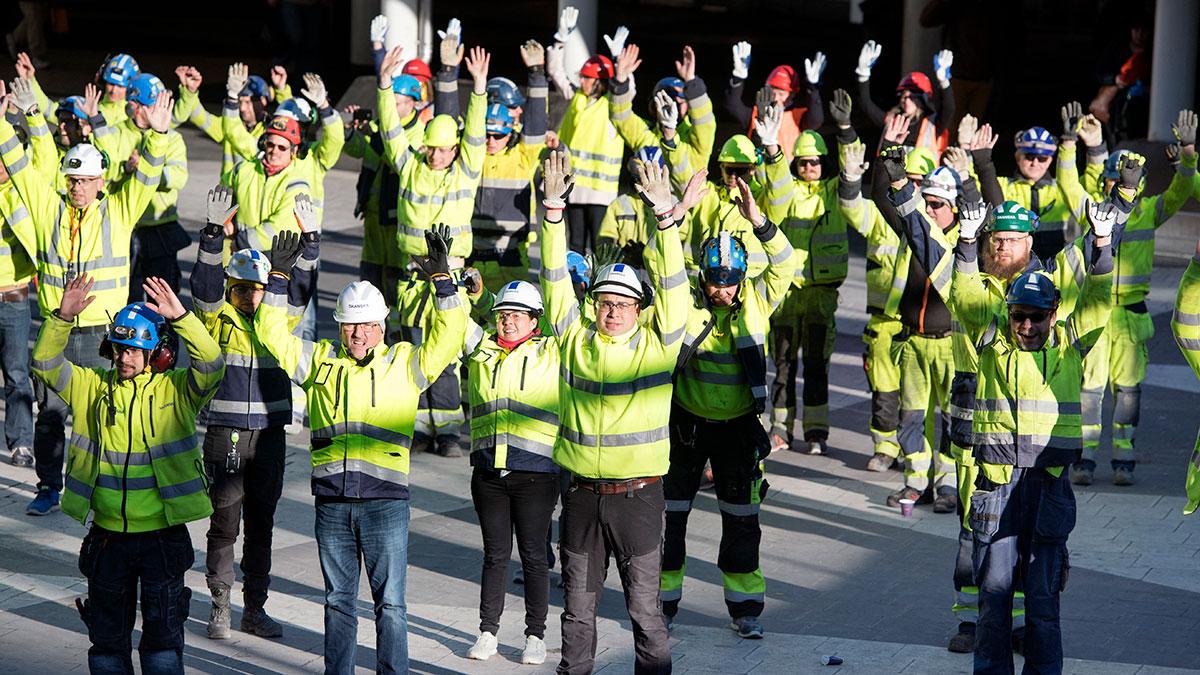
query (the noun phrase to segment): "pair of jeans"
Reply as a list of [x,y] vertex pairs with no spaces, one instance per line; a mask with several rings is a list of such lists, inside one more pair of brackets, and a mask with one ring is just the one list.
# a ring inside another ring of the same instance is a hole
[[526,635],[544,638],[549,598],[548,548],[545,543],[552,515],[559,496],[557,472],[534,472],[514,471],[502,476],[498,470],[476,467],[472,475],[471,492],[481,528],[484,550],[480,598],[480,631],[498,634],[500,617],[504,607],[508,565],[511,555],[514,530],[524,576],[524,588]]
[[[64,446],[66,436],[66,424],[69,408],[60,396],[35,377],[34,384],[34,394],[38,404],[38,414],[34,424],[34,444],[35,468],[38,479],[38,490],[46,488],[61,492],[63,485]],[[67,360],[77,366],[86,367],[112,368],[112,361],[99,356],[99,348],[105,336],[105,326],[73,329],[63,353]]]
[[326,673],[351,674],[355,671],[357,639],[356,608],[360,574],[360,561],[365,566],[373,598],[376,630],[377,673],[403,673],[408,671],[407,619],[405,597],[408,537],[410,510],[408,501],[400,499],[378,499],[355,501],[338,501],[317,499],[315,531],[326,592],[324,615],[324,656]]
[[593,670],[597,640],[595,621],[597,607],[607,573],[609,553],[615,557],[634,634],[635,673],[670,673],[672,668],[668,631],[663,619],[659,591],[664,508],[663,484],[659,481],[629,493],[602,496],[573,484],[566,493],[560,525],[560,536],[565,599],[562,617],[562,656],[557,673],[576,674],[589,673]]
[[0,366],[4,379],[5,420],[4,431],[8,451],[18,447],[31,448],[33,441],[33,389],[30,377],[30,360],[31,350],[28,343],[31,325],[31,312],[29,300],[13,302],[0,302]]
[[138,648],[143,673],[183,674],[184,624],[189,614],[191,592],[184,584],[184,574],[195,561],[188,529],[182,524],[159,530],[141,533],[117,533],[93,526],[84,540],[80,551],[79,568],[88,581],[88,596],[81,611],[92,644],[88,653],[88,665],[92,673],[133,674],[131,635],[134,627],[139,596],[142,609],[142,633]]
[[979,615],[974,656],[974,673],[1012,673],[1014,668],[1011,644],[1013,591],[1016,583],[1023,583],[1025,599],[1024,673],[1056,673],[1062,671],[1063,657],[1061,638],[1059,597],[1067,582],[1069,563],[1066,541],[1076,522],[1076,503],[1066,470],[1056,477],[1043,468],[1014,468],[1008,484],[995,485],[981,474],[971,497],[969,518],[974,544],[972,559],[979,596]]
[[274,515],[283,485],[286,435],[282,427],[253,430],[238,430],[236,468],[228,463],[234,429],[220,426],[209,426],[202,447],[209,481],[209,494],[214,510],[207,535],[207,583],[210,588],[217,586],[232,587],[234,580],[234,548],[242,520],[246,528],[242,550],[243,593],[246,607],[261,607],[265,604],[270,581],[271,555]]

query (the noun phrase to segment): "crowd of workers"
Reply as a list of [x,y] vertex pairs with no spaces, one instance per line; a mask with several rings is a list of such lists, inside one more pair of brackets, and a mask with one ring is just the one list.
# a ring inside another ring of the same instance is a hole
[[[408,665],[405,601],[411,452],[461,457],[459,433],[469,417],[471,488],[483,541],[479,637],[466,656],[484,661],[495,653],[514,535],[522,564],[527,665],[545,662],[552,516],[561,501],[559,551],[564,591],[560,673],[588,673],[594,665],[597,603],[614,557],[632,623],[637,672],[670,672],[669,634],[684,590],[687,522],[697,490],[711,481],[722,518],[718,565],[731,627],[742,639],[762,638],[766,582],[759,562],[761,505],[768,491],[763,462],[777,449],[824,453],[829,436],[828,374],[852,230],[866,239],[867,321],[863,362],[871,389],[872,472],[903,462],[903,482],[887,504],[924,504],[959,517],[952,651],[974,652],[976,672],[1011,672],[1014,642],[1022,643],[1028,669],[1056,673],[1063,666],[1057,601],[1070,569],[1066,543],[1076,518],[1072,487],[1095,480],[1105,391],[1113,395],[1111,480],[1134,483],[1135,437],[1152,322],[1147,308],[1156,230],[1200,190],[1195,177],[1197,115],[1181,110],[1168,156],[1176,173],[1165,193],[1145,194],[1145,157],[1105,147],[1100,123],[1074,102],[1063,106],[1058,134],[1039,126],[1016,133],[1016,173],[999,177],[991,155],[998,134],[968,114],[952,129],[951,51],[936,54],[932,74],[905,74],[886,110],[870,100],[867,86],[882,46],[868,41],[857,62],[858,98],[837,89],[825,107],[819,93],[825,55],[773,69],[750,105],[744,100],[752,45],[736,43],[724,107],[747,131],[716,143],[715,112],[690,47],[650,89],[647,116],[633,110],[640,51],[623,28],[575,74],[564,71],[564,48],[577,16],[566,8],[549,49],[531,39],[520,45],[527,87],[491,74],[489,52],[463,46],[457,19],[440,33],[438,68],[384,47],[387,19],[371,22],[378,80],[376,108],[335,111],[321,77],[308,73],[298,97],[278,66],[265,79],[234,63],[219,116],[199,105],[200,72],[180,65],[178,96],[124,53],[108,59],[81,96],[48,100],[24,54],[10,86],[0,85],[0,213],[6,436],[13,464],[35,466],[39,490],[27,513],[61,511],[90,526],[79,556],[89,595],[78,607],[89,632],[92,672],[133,672],[131,634],[140,597],[143,627],[139,655],[144,672],[182,672],[183,625],[191,598],[183,574],[195,561],[186,523],[207,518],[208,638],[230,637],[235,543],[243,522],[241,631],[271,638],[284,630],[267,612],[274,513],[282,491],[287,427],[296,408],[307,417],[319,557],[325,584],[325,672],[354,671],[360,565],[365,564],[374,603],[378,670],[403,673]],[[342,153],[362,159],[354,216],[362,219],[361,279],[342,288],[334,313],[339,335],[317,340],[312,303],[317,289],[325,177]],[[189,174],[181,124],[190,122],[223,147],[221,183],[208,192],[207,224],[191,235],[178,221],[176,202]],[[1187,359],[1200,375],[1200,247],[1182,282],[1172,325]],[[181,303],[178,253],[199,238],[189,309]],[[852,126],[854,108],[883,135],[870,152]],[[31,283],[42,325],[28,354]],[[1188,478],[1189,512],[1200,502],[1200,476],[1194,462]],[[555,131],[547,113],[552,94],[568,101]],[[460,67],[471,80],[465,112],[459,112]],[[836,128],[832,143],[817,132],[827,115]],[[707,179],[714,148],[720,178]],[[189,366],[174,367],[183,342]]]

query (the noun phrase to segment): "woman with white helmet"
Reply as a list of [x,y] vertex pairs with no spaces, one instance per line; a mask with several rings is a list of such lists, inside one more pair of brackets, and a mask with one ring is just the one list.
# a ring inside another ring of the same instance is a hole
[[555,337],[542,334],[537,325],[544,309],[541,294],[535,285],[517,280],[502,286],[492,305],[495,328],[475,329],[467,340],[471,426],[472,497],[480,520],[484,549],[480,604],[480,635],[467,654],[470,659],[485,660],[496,653],[499,621],[504,605],[508,568],[514,529],[524,576],[526,639],[521,662],[541,665],[547,657],[544,642],[549,594],[547,533],[559,493],[559,469],[551,458],[559,423],[559,348]]

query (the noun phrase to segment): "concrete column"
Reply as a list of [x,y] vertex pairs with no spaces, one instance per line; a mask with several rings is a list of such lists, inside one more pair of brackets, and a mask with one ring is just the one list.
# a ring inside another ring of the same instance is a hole
[[373,65],[370,41],[370,22],[379,12],[379,0],[351,0],[351,33],[349,49],[349,58],[351,63],[355,65]]
[[[920,25],[919,16],[927,0],[904,0],[903,30],[904,40],[901,49],[901,65],[903,73],[920,71],[930,75],[933,81],[933,71],[932,58],[940,46],[940,28],[925,28]],[[884,45],[884,50],[892,48],[892,45]]]
[[430,17],[431,13],[430,0],[382,0],[380,12],[389,19],[389,29],[385,45],[388,50],[399,44],[404,47],[406,58],[421,58],[429,62],[432,51],[431,35],[436,35],[432,30]]
[[1195,90],[1197,59],[1197,37],[1200,33],[1200,3],[1195,0],[1157,0],[1155,16],[1149,119],[1149,140],[1163,142],[1175,141],[1171,128],[1180,109],[1193,107],[1195,103]]
[[[598,26],[598,0],[558,0],[559,13],[565,6],[574,6],[579,12],[576,29],[566,46],[564,59],[567,76],[574,83],[578,83],[578,72],[584,62],[594,54],[599,53],[600,33]],[[605,44],[604,55],[608,56]],[[557,15],[554,22],[557,28]]]

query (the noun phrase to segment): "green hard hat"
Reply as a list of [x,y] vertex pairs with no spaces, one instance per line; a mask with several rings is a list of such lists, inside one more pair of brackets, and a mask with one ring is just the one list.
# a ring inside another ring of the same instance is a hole
[[752,141],[745,135],[738,134],[729,138],[722,147],[718,156],[718,163],[741,164],[758,164],[758,158],[757,151]]
[[794,146],[793,157],[800,157],[823,156],[828,154],[828,148],[826,143],[822,137],[816,131],[810,130],[805,130],[798,137]]
[[905,157],[905,173],[910,174],[924,176],[930,173],[937,167],[937,163],[931,151],[924,147],[915,147],[908,151]]
[[1036,214],[1013,201],[1009,200],[1004,202],[990,213],[984,224],[984,232],[990,232],[1009,231],[1014,232],[1031,233],[1037,230],[1039,222]]

